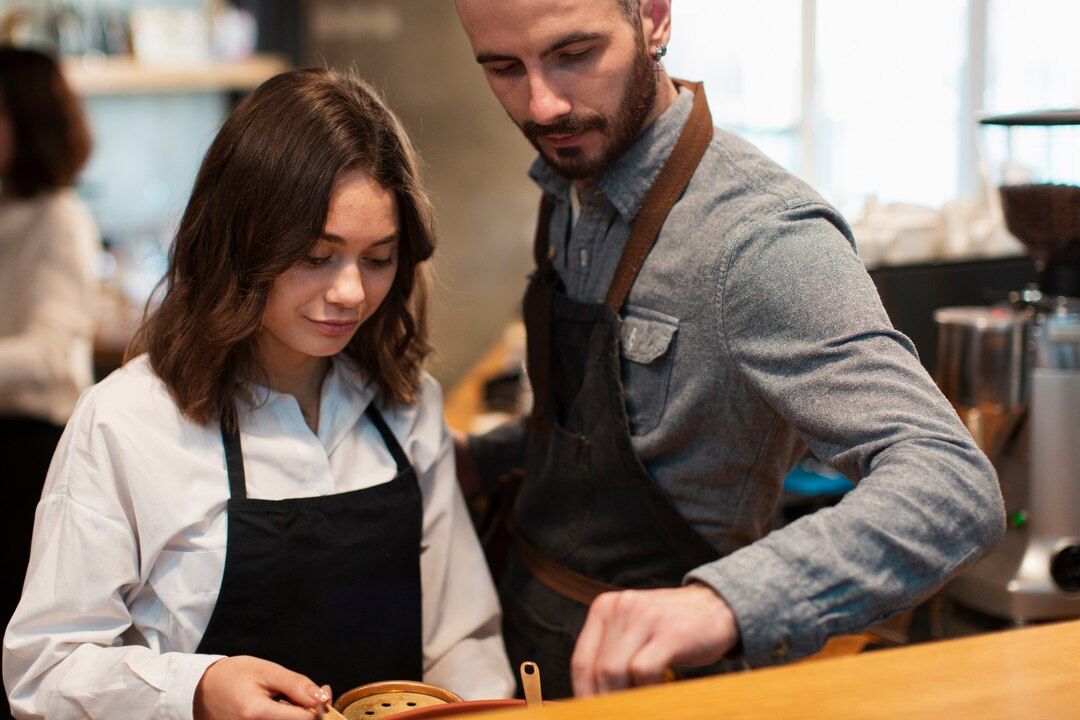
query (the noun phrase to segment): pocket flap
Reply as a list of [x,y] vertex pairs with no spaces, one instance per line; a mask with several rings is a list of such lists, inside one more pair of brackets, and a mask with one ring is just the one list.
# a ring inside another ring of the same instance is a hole
[[649,364],[661,357],[668,351],[677,329],[677,322],[628,315],[622,320],[621,337],[621,355],[630,361],[642,364]]

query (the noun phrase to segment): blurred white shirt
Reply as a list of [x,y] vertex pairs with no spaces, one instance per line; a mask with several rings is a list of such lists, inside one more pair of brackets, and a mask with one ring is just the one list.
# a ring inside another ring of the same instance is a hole
[[[37,512],[31,558],[23,597],[4,638],[3,673],[14,715],[20,718],[191,718],[194,691],[204,671],[218,656],[194,655],[215,605],[226,559],[228,481],[219,427],[201,427],[183,417],[143,355],[83,394],[57,449]],[[418,404],[382,410],[385,419],[417,471],[423,500],[423,552],[421,556],[424,680],[472,699],[508,697],[515,686],[501,638],[498,598],[456,481],[452,442],[443,417],[441,389],[426,375]],[[240,417],[248,497],[274,500],[342,493],[387,482],[396,475],[396,466],[377,431],[363,414],[374,393],[350,363],[336,358],[323,386],[317,437],[306,425],[295,397],[256,387],[263,402]],[[334,583],[330,576],[312,582]],[[337,696],[350,688],[333,688]]]
[[86,207],[71,189],[60,189],[29,199],[7,198],[0,199],[0,415],[23,415],[63,425],[67,420],[81,392],[92,383],[92,344],[98,282],[92,266],[99,247],[99,233]]

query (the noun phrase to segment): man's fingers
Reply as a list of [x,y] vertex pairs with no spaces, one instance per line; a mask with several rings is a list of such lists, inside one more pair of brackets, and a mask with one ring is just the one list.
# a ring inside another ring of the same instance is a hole
[[662,681],[666,666],[673,664],[705,664],[720,657],[737,643],[739,634],[734,614],[720,595],[707,586],[692,584],[681,588],[617,592],[600,595],[592,604],[572,660],[572,677],[575,695],[582,696]]
[[615,609],[616,615],[608,621],[602,644],[596,655],[594,672],[596,679],[597,692],[604,693],[633,687],[633,680],[630,673],[630,662],[650,639],[655,628],[647,616],[643,617],[634,607],[635,598],[629,593],[620,597]]
[[615,593],[608,593],[597,597],[591,605],[582,630],[577,641],[571,661],[572,682],[575,696],[581,697],[593,695],[598,692],[595,677],[595,660],[604,638],[608,618]]
[[631,686],[636,687],[660,683],[664,680],[665,674],[672,661],[673,654],[672,647],[656,638],[654,638],[644,644],[640,649],[628,662],[628,673],[630,677]]
[[311,708],[331,700],[330,694],[325,690],[320,688],[308,678],[285,668],[275,663],[267,662],[260,669],[260,680],[262,685],[272,696],[280,694],[285,696],[296,705],[305,708]]

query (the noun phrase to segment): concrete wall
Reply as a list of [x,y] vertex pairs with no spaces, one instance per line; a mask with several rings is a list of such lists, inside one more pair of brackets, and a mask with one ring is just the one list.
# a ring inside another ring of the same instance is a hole
[[492,96],[456,17],[452,0],[313,0],[310,4],[308,47],[304,51],[308,63],[353,68],[383,91],[389,103],[410,130],[426,165],[425,177],[436,202],[440,242],[434,262],[437,274],[432,311],[433,338],[438,351],[430,369],[448,390],[495,339],[518,310],[531,262],[531,245],[539,192],[525,174],[534,152]]

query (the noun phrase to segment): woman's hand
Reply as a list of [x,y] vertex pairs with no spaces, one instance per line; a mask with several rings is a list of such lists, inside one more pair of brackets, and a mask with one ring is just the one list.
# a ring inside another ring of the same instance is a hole
[[[196,689],[194,700],[194,720],[312,720],[312,709],[331,700],[329,688],[320,688],[308,678],[269,661],[246,656],[224,658],[210,665],[204,673]],[[289,703],[276,701],[277,696],[284,696]]]

